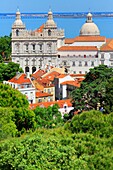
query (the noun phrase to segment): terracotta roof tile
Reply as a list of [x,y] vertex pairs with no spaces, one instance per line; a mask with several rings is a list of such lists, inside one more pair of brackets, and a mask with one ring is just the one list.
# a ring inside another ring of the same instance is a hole
[[10,82],[20,84],[25,84],[28,83],[26,84],[31,84],[31,82],[30,78],[27,78],[26,74],[22,73],[23,74],[19,74],[14,77],[8,81]]
[[71,44],[75,42],[105,42],[106,41],[106,37],[102,36],[76,36],[78,37],[67,39],[65,39],[65,44]]
[[60,75],[55,78],[63,78],[67,76],[67,74],[60,74]]
[[43,85],[41,85],[38,81],[34,80],[32,81],[34,85],[37,90],[42,90],[43,92],[44,88]]
[[45,76],[43,77],[51,81],[53,81],[55,77],[59,76],[61,74],[55,71],[54,71],[52,72],[51,72]]
[[98,51],[98,48],[95,46],[63,46],[59,48],[58,51]]
[[106,37],[102,36],[77,36],[79,37],[75,37],[74,41],[77,42],[102,42],[106,41]]
[[44,28],[44,24],[42,25],[36,30],[34,31],[37,32],[42,33]]
[[54,96],[52,95],[54,94],[51,94],[43,92],[36,92],[36,96],[37,98],[42,97]]
[[77,87],[80,87],[80,83],[81,81],[76,80],[74,81],[66,81],[60,84],[65,85],[69,85]]
[[40,77],[46,73],[44,70],[39,70],[35,72],[30,76],[35,78],[36,78],[36,79]]
[[85,77],[85,74],[70,74],[71,77]]
[[100,51],[113,51],[113,39],[108,39],[106,44],[103,45],[100,49]]
[[55,104],[59,104],[57,105],[61,108],[63,108],[64,104],[67,104],[69,106],[67,107],[72,107],[71,99],[67,99],[65,100],[61,100],[49,102],[44,102],[32,104],[30,104],[30,108],[33,109],[35,109],[37,106],[42,107],[46,107],[46,108]]

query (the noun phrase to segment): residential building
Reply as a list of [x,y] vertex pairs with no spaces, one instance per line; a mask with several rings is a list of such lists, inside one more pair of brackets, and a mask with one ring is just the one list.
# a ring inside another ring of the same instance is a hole
[[30,78],[29,77],[28,78],[26,74],[22,73],[17,73],[17,75],[11,79],[7,81],[3,81],[4,84],[8,84],[13,88],[19,90],[22,94],[26,95],[26,99],[27,98],[29,103],[35,103],[35,97],[36,99],[35,94],[35,89]]

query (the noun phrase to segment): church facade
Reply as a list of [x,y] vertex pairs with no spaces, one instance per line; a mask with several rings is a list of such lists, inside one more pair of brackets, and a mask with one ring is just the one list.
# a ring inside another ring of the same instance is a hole
[[48,12],[48,18],[45,24],[42,25],[39,29],[32,31],[28,31],[23,23],[21,19],[21,15],[18,10],[16,14],[16,19],[12,27],[12,61],[19,64],[23,69],[25,73],[31,74],[37,70],[46,68],[51,66],[60,68],[63,67],[65,68],[67,73],[84,74],[88,72],[90,68],[92,68],[101,64],[107,65],[109,67],[113,67],[113,39],[108,39],[104,36],[100,36],[100,31],[96,24],[93,22],[91,13],[88,13],[86,21],[81,28],[79,36],[69,39],[64,37],[64,30],[58,29],[56,24],[53,19],[53,16],[51,11]]
[[56,24],[53,19],[53,16],[51,11],[48,12],[48,19],[45,24],[42,25],[39,29],[32,31],[28,31],[23,23],[21,19],[21,15],[19,11],[17,11],[16,14],[16,19],[12,27],[12,61],[21,65],[19,66],[22,67],[25,73],[27,73],[31,74],[37,70],[41,68],[42,69],[43,67],[43,70],[46,66],[50,67],[48,66],[58,67],[57,63],[57,49],[63,45],[64,43],[64,30],[58,29]]

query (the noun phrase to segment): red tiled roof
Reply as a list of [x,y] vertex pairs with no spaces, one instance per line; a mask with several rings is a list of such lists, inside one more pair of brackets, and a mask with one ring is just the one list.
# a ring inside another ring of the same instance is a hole
[[60,74],[60,75],[55,78],[63,78],[67,76],[67,74]]
[[77,36],[79,37],[75,37],[74,41],[77,42],[102,42],[106,41],[106,37],[102,36]]
[[75,42],[105,42],[106,41],[106,37],[102,36],[76,36],[78,37],[67,39],[65,39],[65,44],[71,44]]
[[36,79],[40,77],[46,73],[44,70],[39,70],[35,72],[30,76],[35,78],[36,78]]
[[61,108],[63,108],[64,104],[67,104],[68,107],[72,107],[71,99],[67,99],[65,100],[60,100],[56,101],[44,102],[32,104],[30,104],[30,108],[33,109],[35,109],[37,106],[42,107],[46,107],[46,108],[55,104],[59,104],[57,105]]
[[44,90],[43,84],[42,86],[37,80],[34,80],[32,81],[34,85],[37,90]]
[[71,77],[85,77],[85,74],[70,74]]
[[59,48],[58,51],[98,51],[98,48],[95,46],[63,46]]
[[26,83],[30,84],[31,82],[30,78],[28,78],[27,79],[26,74],[22,73],[23,74],[19,74],[14,77],[8,81],[10,82],[20,84],[25,84]]
[[37,32],[42,33],[44,28],[44,24],[42,25],[36,30],[34,31]]
[[36,96],[37,98],[42,97],[54,96],[52,95],[54,94],[51,94],[43,92],[36,92]]
[[66,81],[60,84],[65,85],[69,85],[77,87],[80,87],[80,82],[77,80],[73,81]]
[[53,81],[55,77],[59,76],[61,74],[55,71],[52,72],[51,72],[47,75],[43,77],[47,79],[49,79],[47,80]]
[[113,39],[108,39],[106,44],[103,45],[100,49],[100,51],[113,51]]

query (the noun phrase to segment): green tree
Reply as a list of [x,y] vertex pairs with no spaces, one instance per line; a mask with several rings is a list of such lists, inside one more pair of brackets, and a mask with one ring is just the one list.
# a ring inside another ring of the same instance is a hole
[[73,117],[72,121],[69,123],[68,128],[69,129],[74,133],[80,133],[80,132],[93,134],[94,136],[98,136],[103,137],[103,136],[107,138],[107,137],[111,137],[113,135],[113,131],[110,129],[113,129],[113,122],[112,124],[113,118],[113,114],[109,115],[111,116],[101,113],[103,112],[93,110],[91,111],[86,111]]
[[14,113],[13,120],[14,121],[16,126],[18,130],[18,131],[22,131],[24,132],[31,129],[34,130],[36,126],[35,117],[35,115],[33,111],[28,109],[29,108],[22,108],[24,107],[16,108],[16,107],[12,109],[13,115]]
[[91,71],[87,74],[86,75],[85,79],[81,84],[80,88],[77,89],[72,92],[72,101],[74,106],[76,110],[80,110],[80,112],[84,110],[99,109],[102,107],[104,107],[105,101],[105,97],[106,91],[105,89],[107,81],[112,77],[113,77],[113,69],[108,67],[104,65],[101,65],[92,69],[89,70]]
[[3,36],[5,37],[0,37],[0,54],[2,57],[2,58],[7,60],[10,56],[11,54],[11,36]]
[[[1,110],[0,114],[1,118],[4,114],[5,116],[5,111],[3,110],[7,110],[6,115],[8,115],[6,120],[3,117],[4,123],[4,125],[5,125],[5,121],[10,120],[11,127],[9,127],[6,132],[10,130],[10,128],[14,125],[18,131],[25,132],[25,131],[30,129],[34,130],[36,125],[35,119],[35,115],[33,111],[28,109],[29,105],[28,100],[27,100],[25,95],[21,94],[18,90],[12,88],[11,86],[3,84],[0,84],[0,104]],[[5,127],[3,128],[7,127],[7,129],[9,124],[7,122],[7,126],[4,126]],[[8,114],[9,112],[9,116]],[[5,133],[4,134],[5,136]]]
[[37,127],[43,127],[50,128],[55,127],[59,124],[62,124],[63,120],[62,119],[61,114],[58,110],[58,106],[56,105],[52,105],[54,106],[49,106],[48,108],[44,108],[38,107],[35,109],[34,108],[35,117],[37,118],[35,118],[37,125]]
[[107,83],[105,88],[106,92],[105,97],[105,109],[107,113],[113,112],[113,78],[109,79]]
[[14,114],[11,109],[12,108],[4,108],[0,107],[0,139],[9,138],[7,137],[12,137],[13,136],[14,137],[16,135],[17,131],[16,126],[13,120]]
[[6,81],[9,80],[15,76],[17,72],[23,72],[22,68],[20,68],[19,64],[11,62],[7,63],[9,64],[0,63],[0,82],[3,82],[5,79]]
[[11,107],[15,108],[14,107],[18,108],[22,107],[23,108],[28,108],[29,104],[27,98],[26,100],[26,96],[22,94],[17,90],[12,88],[11,86],[0,83],[0,107]]

